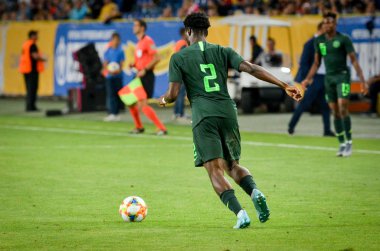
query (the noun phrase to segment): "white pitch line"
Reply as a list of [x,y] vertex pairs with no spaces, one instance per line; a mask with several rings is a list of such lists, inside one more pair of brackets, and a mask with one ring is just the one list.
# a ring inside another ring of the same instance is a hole
[[[146,138],[158,140],[177,140],[192,141],[192,137],[174,136],[158,136],[146,134],[142,135],[132,135],[127,133],[111,132],[88,130],[57,128],[42,127],[30,126],[8,125],[0,125],[0,128],[3,128],[15,130],[38,131],[45,132],[66,133],[86,135],[93,135],[112,136],[133,137]],[[299,149],[308,150],[331,151],[336,151],[336,148],[331,147],[327,147],[304,145],[286,144],[276,143],[272,143],[249,141],[242,141],[242,144],[254,146],[274,147],[283,148]],[[380,155],[380,151],[375,150],[355,149],[354,148],[354,152],[359,153]]]
[[[0,150],[12,150],[19,149],[17,150],[34,149],[47,149],[45,148],[54,149],[95,149],[93,148],[100,149],[115,149],[134,148],[132,149],[139,148],[155,148],[160,147],[163,145],[153,144],[143,144],[137,145],[125,144],[123,145],[56,145],[50,146],[52,145],[46,146],[0,146]],[[167,144],[169,145],[165,145],[165,148],[175,147],[176,148],[184,147],[185,148],[190,148],[192,144]]]

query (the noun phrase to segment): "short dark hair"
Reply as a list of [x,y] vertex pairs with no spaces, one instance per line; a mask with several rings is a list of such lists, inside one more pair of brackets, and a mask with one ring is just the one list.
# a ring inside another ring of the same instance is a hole
[[116,32],[114,32],[113,34],[112,32],[111,39],[118,38],[120,41],[120,34]]
[[188,15],[185,19],[183,23],[184,23],[185,28],[189,28],[193,30],[195,31],[193,32],[202,32],[207,34],[207,31],[210,26],[209,18],[205,13],[201,12],[196,12],[198,13],[193,13]]
[[253,41],[255,43],[257,43],[257,39],[256,36],[252,35],[251,35],[249,39]]
[[181,28],[180,28],[179,32],[182,37],[185,33],[186,29],[183,27]]
[[142,26],[146,32],[147,28],[147,23],[142,19],[135,19],[134,21],[138,22],[140,26]]
[[28,33],[28,37],[29,39],[32,38],[32,37],[37,35],[39,33],[35,30],[30,30]]
[[331,18],[335,20],[336,20],[337,16],[336,13],[332,12],[328,12],[324,14],[323,17],[324,18]]

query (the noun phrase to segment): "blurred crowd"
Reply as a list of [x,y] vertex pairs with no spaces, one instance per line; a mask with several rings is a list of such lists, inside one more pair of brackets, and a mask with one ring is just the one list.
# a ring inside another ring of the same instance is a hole
[[210,16],[223,16],[232,15],[238,13],[272,15],[291,15],[322,14],[327,11],[332,11],[343,14],[363,14],[372,15],[380,10],[380,0],[113,0],[4,0],[0,0],[0,20],[4,21],[47,20],[74,20],[95,19],[106,22],[113,19],[122,18],[164,18],[177,17],[182,18],[189,13],[196,11],[203,10]]

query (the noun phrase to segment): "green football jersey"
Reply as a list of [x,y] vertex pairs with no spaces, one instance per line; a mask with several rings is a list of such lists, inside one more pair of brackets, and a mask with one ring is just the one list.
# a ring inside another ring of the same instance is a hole
[[348,73],[347,58],[347,54],[354,52],[354,48],[352,42],[349,37],[341,33],[337,32],[335,37],[329,40],[324,34],[317,37],[314,42],[315,51],[318,52],[323,59],[325,64],[326,70],[326,74],[343,73]]
[[169,67],[169,81],[181,83],[185,84],[186,89],[192,110],[192,124],[194,128],[203,118],[212,116],[230,118],[237,118],[236,107],[235,103],[229,96],[227,88],[227,80],[228,68],[233,68],[238,70],[243,58],[230,48],[205,42],[197,42],[177,53],[171,57]]

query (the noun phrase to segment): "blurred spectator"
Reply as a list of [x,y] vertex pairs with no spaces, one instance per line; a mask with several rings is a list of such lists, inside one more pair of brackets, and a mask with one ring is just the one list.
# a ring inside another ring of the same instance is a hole
[[371,100],[371,106],[369,111],[368,112],[370,116],[375,117],[377,116],[377,110],[380,94],[380,75],[378,75],[373,77],[368,80],[369,88],[369,92],[368,94]]
[[175,16],[182,18],[191,13],[200,11],[204,11],[210,16],[222,16],[240,13],[262,15],[296,15],[321,14],[331,11],[343,14],[363,14],[374,15],[380,8],[380,0],[113,0],[7,0],[0,0],[0,20],[9,21],[20,20],[49,20],[54,19],[59,20],[72,19],[70,20],[97,19],[106,22],[122,16],[129,18],[139,17],[157,18],[155,17],[166,18]]
[[250,60],[250,62],[256,64],[261,65],[260,58],[261,58],[264,51],[263,50],[261,46],[257,43],[257,39],[256,37],[252,35],[250,38],[250,42],[252,54],[252,56]]
[[17,14],[17,19],[18,21],[22,21],[29,20],[30,18],[30,9],[26,2],[24,1],[22,1],[19,5],[18,11]]
[[160,17],[161,18],[168,18],[173,17],[172,7],[169,4],[168,6],[164,8]]
[[274,67],[278,67],[282,65],[283,61],[283,56],[281,52],[275,50],[275,40],[272,38],[268,38],[267,43],[267,51],[268,52],[264,53],[264,61],[265,65]]
[[104,4],[102,8],[101,9],[98,19],[105,22],[112,20],[112,19],[117,17],[120,16],[119,10],[117,5],[111,0],[103,0]]
[[69,14],[69,18],[72,20],[83,20],[86,16],[88,14],[89,10],[87,6],[83,1],[84,0],[75,0],[74,2],[74,6],[72,10],[71,10]]

